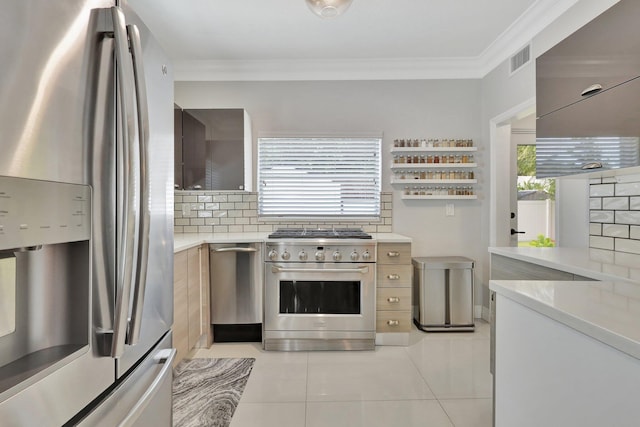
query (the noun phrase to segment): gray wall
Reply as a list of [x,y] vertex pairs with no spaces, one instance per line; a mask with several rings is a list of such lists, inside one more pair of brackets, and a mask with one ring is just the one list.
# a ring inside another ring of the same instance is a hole
[[[425,81],[342,81],[320,82],[177,82],[175,90],[176,103],[184,108],[245,108],[251,116],[254,140],[262,134],[285,133],[341,133],[384,132],[383,145],[383,191],[393,191],[393,231],[413,237],[413,256],[458,255],[478,260],[486,256],[486,245],[481,242],[483,204],[487,203],[484,193],[485,167],[485,142],[480,136],[480,80],[429,80]],[[435,200],[425,201],[403,200],[399,197],[402,186],[393,187],[389,184],[391,159],[390,149],[395,138],[472,138],[479,149],[475,157],[479,165],[477,172],[479,183],[476,188],[479,195],[478,200],[454,200],[455,216],[445,217],[445,201]],[[485,276],[480,265],[476,275],[478,279]],[[481,280],[477,280],[477,290],[482,286]]]
[[[254,141],[262,133],[336,133],[384,132],[383,165],[383,191],[393,191],[393,227],[395,232],[409,235],[414,239],[413,256],[448,255],[464,255],[476,260],[476,303],[488,308],[489,218],[489,120],[535,97],[535,66],[530,64],[510,77],[506,61],[480,80],[281,82],[176,82],[175,91],[176,103],[184,108],[244,108],[249,112],[253,123]],[[478,201],[455,201],[455,217],[445,217],[445,201],[401,201],[399,188],[392,189],[389,183],[390,147],[394,138],[422,138],[472,138],[479,149],[476,157],[478,164]],[[538,56],[617,1],[613,0],[579,0],[571,9],[534,38],[532,45],[533,57]],[[571,211],[560,207],[560,212]]]

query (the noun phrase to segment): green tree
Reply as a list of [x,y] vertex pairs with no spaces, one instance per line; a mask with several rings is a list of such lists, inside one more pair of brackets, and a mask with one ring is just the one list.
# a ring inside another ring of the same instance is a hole
[[517,158],[518,176],[536,176],[536,145],[517,145]]
[[556,183],[555,179],[535,179],[536,175],[536,145],[517,145],[517,158],[518,176],[528,176],[533,178],[518,184],[518,190],[539,190],[547,192],[552,200],[555,200]]

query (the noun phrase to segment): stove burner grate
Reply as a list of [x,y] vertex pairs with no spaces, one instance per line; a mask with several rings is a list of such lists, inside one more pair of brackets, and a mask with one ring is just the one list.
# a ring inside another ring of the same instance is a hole
[[269,235],[268,238],[277,239],[285,238],[300,239],[326,238],[349,239],[372,239],[371,235],[358,228],[318,229],[296,228],[281,228]]

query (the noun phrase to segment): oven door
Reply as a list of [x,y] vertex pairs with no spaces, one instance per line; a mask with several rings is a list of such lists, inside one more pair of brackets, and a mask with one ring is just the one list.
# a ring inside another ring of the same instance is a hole
[[341,336],[333,333],[342,331],[365,332],[375,332],[375,264],[339,263],[289,263],[285,264],[267,263],[265,269],[265,331],[303,331],[315,333],[297,334],[301,337],[331,338]]

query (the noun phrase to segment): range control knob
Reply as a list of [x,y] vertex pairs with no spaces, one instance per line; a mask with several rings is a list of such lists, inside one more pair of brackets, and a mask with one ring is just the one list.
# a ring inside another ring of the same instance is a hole
[[339,251],[335,251],[333,254],[333,260],[336,261],[340,261],[342,259],[342,255]]
[[353,261],[357,261],[359,258],[359,254],[354,250],[350,255],[350,259]]
[[323,251],[318,251],[315,253],[315,257],[316,261],[324,261],[325,257],[325,255]]
[[284,260],[289,260],[290,258],[290,254],[289,252],[285,250],[282,254],[281,257]]
[[298,256],[299,260],[304,261],[305,261],[309,258],[308,257],[307,253],[303,250],[299,252]]
[[268,254],[269,259],[273,261],[275,261],[276,260],[278,255],[277,251],[272,249]]
[[364,251],[362,255],[362,259],[365,261],[367,261],[371,259],[371,255],[368,251]]

